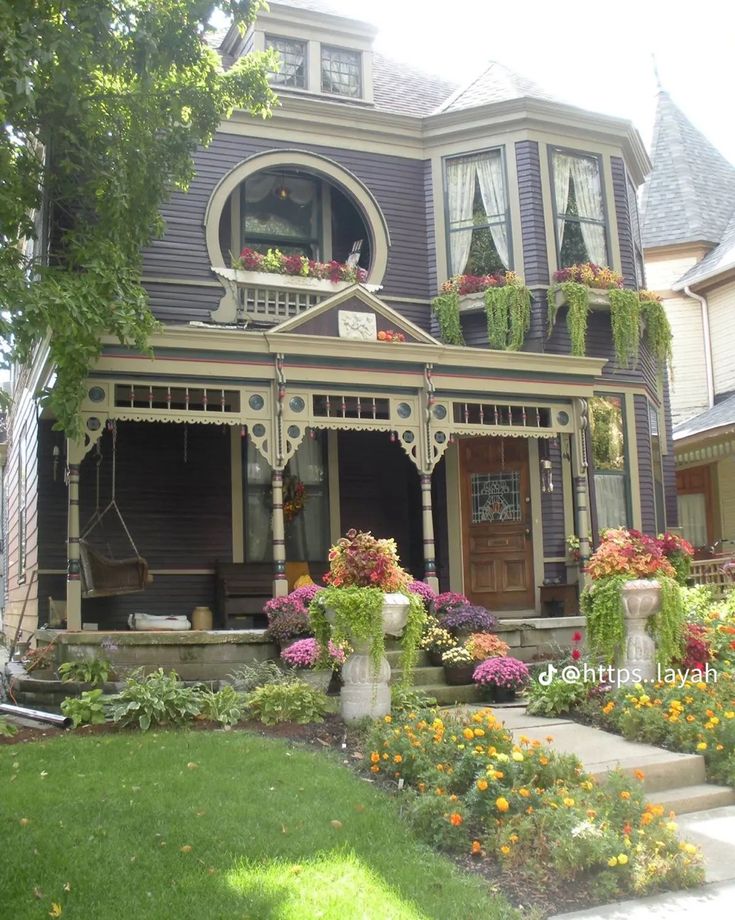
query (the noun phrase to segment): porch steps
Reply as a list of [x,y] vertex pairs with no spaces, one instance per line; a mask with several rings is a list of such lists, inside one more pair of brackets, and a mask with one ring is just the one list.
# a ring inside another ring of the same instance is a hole
[[[576,755],[590,774],[601,784],[612,770],[619,769],[631,775],[638,771],[644,772],[643,785],[646,797],[652,804],[662,805],[666,811],[672,810],[677,814],[687,814],[735,804],[735,789],[706,782],[705,763],[701,755],[672,752],[652,745],[628,741],[619,736],[560,717],[550,718],[529,715],[521,709],[504,712],[502,717],[506,728],[516,734],[547,743],[558,752]],[[546,742],[547,737],[554,739]]]
[[[480,701],[480,691],[474,684],[455,686],[448,685],[444,679],[444,671],[442,666],[431,666],[427,653],[421,650],[418,657],[417,665],[413,670],[413,685],[416,690],[429,696],[434,697],[441,706],[466,703],[474,703]],[[386,656],[392,669],[391,683],[395,684],[400,680],[402,673],[399,667],[401,654],[400,648],[395,646],[391,641],[386,641]]]

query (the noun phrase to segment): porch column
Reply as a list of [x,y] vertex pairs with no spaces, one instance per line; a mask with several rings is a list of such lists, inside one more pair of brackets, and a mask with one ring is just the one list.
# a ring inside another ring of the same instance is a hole
[[272,473],[272,538],[274,571],[273,586],[274,597],[284,596],[288,594],[288,584],[285,571],[285,531],[283,509],[283,471],[274,469]]
[[434,534],[431,486],[431,473],[420,473],[421,486],[424,564],[424,582],[435,591],[439,591],[439,584],[436,569]]
[[589,561],[591,545],[588,471],[589,467],[587,453],[586,435],[588,424],[588,405],[586,400],[578,398],[575,402],[575,430],[572,442],[572,472],[575,492],[576,522],[577,534],[580,544],[580,566],[583,571]]
[[85,454],[84,441],[67,439],[68,506],[67,527],[67,573],[66,598],[67,630],[82,630],[80,548],[79,544],[80,536],[79,503],[80,464]]

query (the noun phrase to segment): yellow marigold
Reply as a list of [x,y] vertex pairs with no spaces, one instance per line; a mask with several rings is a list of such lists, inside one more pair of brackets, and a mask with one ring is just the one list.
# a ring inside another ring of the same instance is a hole
[[508,845],[504,845],[500,847],[500,852],[505,856],[506,856],[511,853],[511,849]]
[[476,728],[475,727],[474,732],[475,737],[483,737],[485,734],[485,730],[481,728]]
[[532,814],[534,810],[533,806],[528,806],[526,810],[526,813],[530,815],[531,814]]
[[496,799],[496,807],[499,812],[504,813],[508,811],[510,806],[506,798],[501,796]]
[[473,840],[471,847],[471,854],[474,856],[481,855],[482,851],[481,843],[477,840]]
[[627,864],[628,862],[628,858],[627,854],[623,853],[622,853],[617,856],[618,864],[623,865]]
[[497,770],[492,773],[494,779],[503,779],[505,775],[503,771],[497,771]]
[[374,765],[370,767],[372,773],[379,773],[380,771],[380,767],[376,765]]
[[519,751],[514,751],[512,754],[512,759],[516,762],[521,762],[525,760],[523,753]]
[[689,724],[690,723],[695,721],[695,716],[691,714],[686,715],[686,720]]
[[377,752],[373,751],[370,756],[371,761],[372,763],[376,763],[380,761],[380,754]]
[[417,787],[420,793],[421,793],[425,792],[426,786],[426,784],[422,782],[419,782]]
[[450,823],[454,826],[460,826],[463,822],[463,818],[461,814],[454,812],[449,816]]
[[437,787],[435,791],[437,796],[443,796],[444,794],[444,789],[441,787]]
[[609,867],[613,867],[617,866],[618,862],[618,860],[617,856],[613,856],[608,859],[607,863]]
[[631,793],[627,790],[622,790],[619,795],[622,800],[627,800],[631,798]]
[[398,754],[396,754],[393,759],[394,763],[398,764],[399,762],[400,764],[403,760],[402,755]]
[[679,847],[685,852],[691,855],[695,854],[697,852],[697,848],[693,844],[689,843],[682,842]]
[[486,779],[479,779],[476,783],[478,790],[482,791],[486,791],[489,785]]
[[522,787],[518,789],[518,794],[522,797],[526,798],[530,796],[530,793],[528,789],[524,787]]
[[648,812],[644,812],[641,816],[641,825],[646,826],[651,823],[653,819],[653,815]]
[[463,731],[463,736],[468,740],[472,740],[474,737],[474,733],[472,729],[470,728],[465,728]]
[[542,755],[539,759],[539,763],[543,766],[548,765],[549,761],[548,757]]
[[730,719],[731,719],[735,718],[735,711],[729,710],[731,711],[726,711],[724,714],[725,718]]
[[384,722],[387,723],[391,723],[392,721],[392,716],[390,715],[386,715],[384,718]]
[[588,809],[586,813],[588,818],[593,819],[597,816],[597,812],[593,809]]
[[573,807],[575,803],[574,799],[570,797],[565,797],[563,800],[563,804],[568,807]]
[[708,746],[706,742],[699,742],[696,746],[697,751],[698,750],[706,750]]
[[605,715],[609,714],[613,711],[615,707],[615,702],[611,701],[604,706],[602,710]]
[[634,771],[634,777],[640,781],[643,781],[645,778],[645,774],[643,770],[637,769],[635,770]]

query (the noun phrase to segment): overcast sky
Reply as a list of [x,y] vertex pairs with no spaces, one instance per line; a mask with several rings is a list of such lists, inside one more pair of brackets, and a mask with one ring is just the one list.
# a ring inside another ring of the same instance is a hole
[[381,29],[375,47],[383,53],[462,83],[473,76],[487,60],[497,60],[539,83],[547,92],[561,100],[589,109],[632,119],[648,147],[652,131],[656,94],[653,55],[664,87],[690,120],[735,164],[735,6],[724,0],[696,0],[685,3],[654,0],[610,0],[605,4],[591,0],[507,0],[501,3],[490,0],[451,0],[441,3],[423,0],[328,0],[329,5],[349,15],[374,22]]

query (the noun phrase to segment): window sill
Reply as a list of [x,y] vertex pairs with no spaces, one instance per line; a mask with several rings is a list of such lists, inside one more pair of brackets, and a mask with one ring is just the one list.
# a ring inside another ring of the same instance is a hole
[[297,290],[330,293],[337,293],[354,284],[346,281],[332,282],[327,279],[321,279],[276,273],[250,271],[220,267],[213,267],[213,272],[223,279],[241,285],[274,288],[285,290]]
[[[610,308],[610,299],[608,290],[596,288],[588,288],[588,302],[590,310],[602,312],[609,312]],[[557,308],[566,305],[566,301],[563,290],[557,290],[555,293],[555,301]]]

